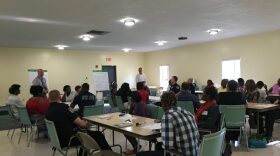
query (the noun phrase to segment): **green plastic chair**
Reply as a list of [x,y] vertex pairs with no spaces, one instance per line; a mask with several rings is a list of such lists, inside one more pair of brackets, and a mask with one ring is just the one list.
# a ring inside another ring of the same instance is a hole
[[157,88],[150,88],[150,96],[157,96]]
[[[82,132],[78,132],[77,135],[77,137],[80,141],[82,145],[83,151],[83,156],[86,152],[88,155],[95,156],[121,156],[121,154],[116,153],[111,150],[102,150],[98,144],[92,137],[87,134]],[[122,149],[121,146],[117,146],[120,147],[120,153],[122,153]]]
[[84,109],[83,115],[84,117],[96,115],[100,115],[104,114],[104,105],[98,104],[97,105],[85,106]]
[[221,131],[224,127],[225,129],[225,114],[223,113],[221,113],[220,120],[220,129]]
[[177,106],[180,107],[185,110],[190,112],[191,114],[195,115],[194,110],[193,102],[189,101],[177,101]]
[[151,118],[156,119],[157,119],[158,115],[158,113],[159,107],[153,104],[147,104],[147,109],[149,113],[150,115],[151,113]]
[[[67,156],[68,150],[73,147],[70,147],[71,142],[74,137],[75,139],[75,136],[73,136],[71,137],[69,142],[68,147],[62,148],[61,148],[60,144],[56,130],[55,126],[53,122],[54,121],[50,121],[46,119],[45,120],[46,126],[48,131],[48,135],[50,139],[52,147],[53,152],[53,156],[55,155],[56,150],[58,150],[62,155]],[[77,153],[78,156],[78,150],[77,148],[80,146],[75,146]]]
[[97,100],[95,105],[104,105],[104,101],[102,100]]
[[201,145],[200,144],[199,156],[220,156],[222,152],[222,148],[224,141],[226,130],[224,127],[223,129],[215,133],[207,134],[209,135],[204,135],[203,138]]
[[[12,109],[10,104],[6,104],[6,106],[8,113],[10,117],[16,124],[17,126],[19,124],[19,120],[16,118],[12,112]],[[11,140],[13,138],[15,130],[16,130],[16,126],[13,128],[10,128],[8,131],[7,136],[9,136],[10,131],[13,129],[12,135],[11,136]]]
[[122,98],[119,96],[114,96],[116,97],[116,101],[117,105],[119,111],[126,111],[125,107],[122,101]]
[[112,98],[112,97],[110,94],[108,98],[108,103],[110,104],[111,108],[111,113],[116,112],[120,111],[119,110],[118,107],[114,105]]
[[220,112],[224,114],[225,116],[225,126],[227,129],[227,131],[240,131],[240,136],[241,138],[242,130],[244,127],[244,132],[243,132],[245,136],[246,146],[248,152],[248,141],[245,124],[245,120],[246,106],[244,105],[220,105]]
[[[27,110],[26,107],[18,107],[18,112],[20,124],[24,127],[26,127],[27,138],[28,142],[28,148],[30,145],[31,139],[32,139],[34,134],[33,131],[33,126],[38,127],[37,122],[34,123],[36,124],[32,124]],[[19,138],[18,143],[19,145],[21,138],[23,132],[21,131],[20,130],[20,134]],[[28,128],[30,128],[30,138],[28,138]],[[38,129],[36,128],[35,134],[38,133]]]
[[164,114],[164,111],[162,107],[158,107],[158,109],[157,120],[160,120],[161,121]]

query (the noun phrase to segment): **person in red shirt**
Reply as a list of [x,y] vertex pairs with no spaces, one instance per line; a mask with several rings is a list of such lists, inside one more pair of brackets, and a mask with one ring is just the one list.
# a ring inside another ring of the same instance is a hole
[[145,89],[144,91],[144,86],[143,82],[138,82],[137,85],[137,91],[141,97],[141,101],[146,104],[148,104],[149,100],[149,94]]
[[49,102],[48,98],[44,97],[43,94],[43,87],[41,86],[31,86],[30,91],[30,93],[34,96],[27,101],[26,106],[27,109],[31,117],[31,120],[35,120],[34,119],[39,117],[40,116],[44,116],[49,106]]

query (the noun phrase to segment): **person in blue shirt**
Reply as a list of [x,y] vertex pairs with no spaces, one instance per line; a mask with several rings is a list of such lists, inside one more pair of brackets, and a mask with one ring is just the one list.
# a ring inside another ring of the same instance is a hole
[[191,94],[190,90],[190,86],[191,84],[187,82],[183,82],[181,86],[181,90],[176,96],[177,101],[189,101],[193,102],[193,105],[195,109],[195,111],[200,107],[200,103],[198,97],[192,94]]
[[79,109],[77,113],[81,116],[83,116],[83,112],[84,106],[86,106],[95,105],[96,101],[96,96],[93,94],[89,92],[89,85],[88,83],[84,83],[82,86],[82,88],[80,94],[75,97],[71,105],[72,109],[73,108],[77,105],[79,106]]

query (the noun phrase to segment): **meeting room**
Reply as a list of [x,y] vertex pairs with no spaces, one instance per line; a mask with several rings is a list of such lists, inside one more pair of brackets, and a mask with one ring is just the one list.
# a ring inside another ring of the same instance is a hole
[[0,5],[0,148],[1,156],[111,156],[275,156],[280,156],[280,72],[277,68],[280,55],[280,0],[237,0],[233,1],[219,0],[200,1],[196,0],[69,0],[50,1],[27,0],[21,1],[1,0]]

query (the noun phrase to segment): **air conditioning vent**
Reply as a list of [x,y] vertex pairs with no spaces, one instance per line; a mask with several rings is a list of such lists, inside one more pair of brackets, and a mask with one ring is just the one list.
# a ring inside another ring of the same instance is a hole
[[96,36],[97,35],[101,36],[99,35],[105,35],[111,32],[106,31],[92,30],[86,33],[89,34]]

